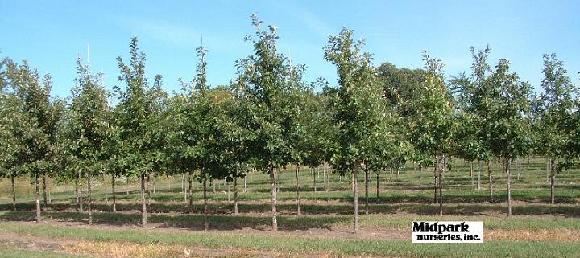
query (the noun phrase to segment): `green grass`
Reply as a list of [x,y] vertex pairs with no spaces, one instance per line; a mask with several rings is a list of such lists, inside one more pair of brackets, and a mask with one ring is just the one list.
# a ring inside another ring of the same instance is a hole
[[0,246],[0,258],[53,258],[57,258],[88,257],[86,256],[74,255],[61,252],[52,251],[44,250],[30,250],[22,249],[14,247],[6,246]]
[[60,227],[49,225],[28,225],[24,228],[21,224],[9,222],[0,222],[0,232],[6,232],[54,238],[69,238],[92,241],[123,241],[142,244],[173,244],[191,246],[201,246],[211,248],[235,248],[265,250],[274,250],[289,253],[314,253],[323,252],[338,255],[360,255],[438,257],[575,257],[580,251],[580,245],[574,243],[543,241],[545,242],[516,241],[487,241],[483,244],[456,245],[452,244],[412,244],[408,241],[403,240],[393,241],[353,239],[340,239],[285,235],[264,235],[252,234],[242,235],[234,233],[212,232],[164,232],[155,230],[133,229],[110,230],[90,228]]
[[[432,175],[432,168],[425,168],[421,173],[409,163],[397,176],[395,172],[382,172],[380,182],[380,197],[376,198],[375,189],[376,185],[375,174],[371,174],[370,193],[371,202],[388,203],[429,203],[433,202]],[[476,190],[469,175],[469,166],[462,161],[454,160],[451,171],[447,172],[444,179],[444,202],[449,203],[503,202],[506,198],[505,185],[505,175],[501,172],[498,164],[494,161],[494,199],[490,200],[488,190],[488,181],[485,169],[481,174],[481,190]],[[528,166],[526,160],[521,160],[519,165],[515,166],[513,173],[512,195],[514,200],[519,201],[544,203],[549,202],[550,193],[545,170],[545,160],[541,158],[532,158]],[[317,180],[317,192],[314,192],[313,176],[308,169],[303,169],[300,175],[301,198],[305,200],[316,200],[349,202],[353,199],[350,187],[350,178],[329,173],[328,193],[325,189],[323,174],[320,168]],[[556,203],[580,203],[580,168],[559,173],[556,180]],[[159,176],[155,180],[157,192],[151,198],[158,202],[182,201],[181,186],[181,176],[177,175],[173,177]],[[266,201],[270,199],[269,179],[267,175],[257,172],[248,176],[248,191],[240,193],[240,201]],[[296,184],[293,169],[281,171],[279,178],[279,187],[278,200],[283,201],[295,200]],[[128,186],[125,178],[118,178],[117,183],[117,199],[128,201],[138,201],[140,197],[138,183],[135,178],[130,178]],[[74,202],[74,182],[62,183],[51,180],[51,197],[56,202]],[[98,201],[107,201],[110,197],[110,177],[96,177],[93,183],[93,198]],[[33,189],[28,177],[20,177],[16,186],[18,203],[33,203]],[[215,201],[228,201],[227,187],[222,180],[213,182],[209,189],[209,199]],[[11,202],[9,179],[1,179],[0,184],[0,204],[7,204]],[[202,199],[201,184],[195,181],[193,198],[197,200]],[[359,176],[360,196],[364,196],[363,176]],[[240,191],[243,187],[243,180],[239,179]],[[477,165],[475,165],[475,178],[477,178]],[[124,194],[129,189],[129,195]]]
[[[559,216],[513,216],[512,218],[484,216],[463,216],[449,215],[445,216],[401,215],[374,214],[361,216],[360,221],[361,228],[374,231],[389,230],[408,230],[412,221],[421,220],[436,221],[440,220],[463,221],[483,221],[485,228],[490,230],[499,229],[523,229],[528,230],[561,229],[580,230],[580,220],[573,218],[567,218]],[[352,215],[313,215],[297,216],[280,215],[278,221],[280,230],[288,231],[307,230],[312,228],[351,231]],[[208,220],[212,230],[237,230],[245,228],[251,228],[259,230],[269,230],[271,218],[267,216],[249,215],[209,215]],[[197,214],[150,214],[149,223],[161,223],[168,227],[187,228],[194,230],[204,230],[204,220],[203,215]],[[99,212],[93,215],[94,223],[98,225],[115,225],[138,226],[141,220],[140,213],[128,214]],[[72,212],[45,212],[44,216],[53,220],[65,222],[87,222],[88,217],[86,213]],[[0,211],[0,220],[7,221],[32,221],[34,217],[34,212],[16,212]]]

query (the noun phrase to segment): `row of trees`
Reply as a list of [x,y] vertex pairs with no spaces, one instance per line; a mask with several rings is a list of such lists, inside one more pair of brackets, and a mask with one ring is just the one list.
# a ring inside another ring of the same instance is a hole
[[308,84],[301,78],[306,66],[294,64],[278,50],[278,35],[275,27],[263,25],[257,17],[251,16],[255,32],[244,39],[253,46],[254,52],[235,63],[238,72],[230,84],[211,88],[206,79],[206,49],[202,46],[196,49],[198,63],[192,81],[181,81],[182,91],[169,95],[162,89],[162,76],[156,75],[151,82],[145,72],[146,55],[139,50],[137,37],[130,40],[129,60],[118,57],[119,81],[123,86],[115,87],[116,106],[109,101],[111,95],[103,85],[101,75],[91,72],[89,65],[78,59],[76,84],[69,100],[50,98],[51,80],[49,75],[42,77],[24,61],[19,64],[5,57],[0,68],[1,105],[0,128],[0,175],[11,178],[13,191],[15,178],[27,174],[33,178],[36,197],[36,220],[41,221],[40,185],[46,186],[47,176],[77,183],[77,205],[82,209],[79,193],[80,181],[87,180],[89,224],[92,222],[91,178],[107,174],[111,177],[113,208],[115,212],[115,180],[120,177],[138,177],[140,182],[143,226],[147,224],[147,184],[152,176],[186,174],[188,203],[191,211],[193,206],[192,189],[193,179],[202,183],[205,203],[203,214],[207,214],[207,181],[221,178],[234,183],[234,211],[237,215],[238,181],[252,168],[270,175],[273,231],[277,229],[276,210],[277,172],[288,165],[295,165],[297,209],[300,214],[300,168],[330,164],[336,173],[352,175],[354,202],[354,230],[358,230],[358,172],[364,173],[367,202],[369,175],[392,168],[397,169],[407,162],[413,162],[421,167],[434,166],[434,199],[443,207],[442,174],[448,169],[450,156],[487,163],[490,199],[493,198],[493,177],[490,163],[493,158],[501,159],[507,178],[507,214],[511,216],[511,165],[515,158],[531,154],[544,155],[550,159],[551,202],[554,202],[555,177],[561,171],[574,165],[580,155],[580,117],[577,87],[573,85],[561,61],[554,54],[544,56],[544,76],[541,95],[535,96],[528,83],[522,81],[503,58],[494,67],[487,61],[491,49],[471,50],[473,61],[471,71],[446,79],[442,62],[423,53],[424,69],[402,69],[388,63],[373,67],[371,54],[363,51],[364,43],[353,39],[353,31],[345,29],[330,38],[324,49],[324,58],[337,67],[338,84],[333,88],[322,78]]

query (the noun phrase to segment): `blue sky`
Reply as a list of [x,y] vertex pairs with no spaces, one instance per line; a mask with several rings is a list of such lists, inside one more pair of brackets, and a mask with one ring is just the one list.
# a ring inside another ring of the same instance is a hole
[[444,62],[446,75],[450,76],[469,69],[470,63],[469,47],[483,48],[488,43],[492,49],[491,61],[495,63],[499,57],[511,60],[512,67],[522,78],[537,87],[541,79],[542,54],[555,52],[563,60],[574,82],[578,83],[580,67],[580,3],[576,1],[305,1],[57,1],[0,0],[0,56],[8,56],[17,60],[26,59],[42,73],[52,73],[54,80],[53,94],[62,97],[69,96],[75,74],[75,61],[78,55],[87,58],[87,44],[90,44],[90,61],[93,71],[104,72],[107,89],[120,84],[117,80],[118,72],[115,59],[118,55],[127,57],[129,37],[138,36],[147,57],[147,70],[149,75],[162,74],[168,91],[179,90],[178,77],[190,81],[194,72],[196,61],[194,49],[199,45],[201,36],[208,51],[208,77],[212,85],[228,83],[235,74],[234,61],[251,53],[250,45],[242,40],[244,36],[252,32],[249,16],[254,12],[267,24],[273,24],[279,27],[281,51],[291,56],[294,62],[307,64],[306,80],[313,80],[320,75],[335,84],[336,80],[335,68],[323,59],[323,47],[329,35],[338,33],[343,26],[353,29],[357,38],[364,38],[367,43],[366,50],[374,54],[375,65],[387,61],[402,67],[422,67],[420,52],[426,50]]

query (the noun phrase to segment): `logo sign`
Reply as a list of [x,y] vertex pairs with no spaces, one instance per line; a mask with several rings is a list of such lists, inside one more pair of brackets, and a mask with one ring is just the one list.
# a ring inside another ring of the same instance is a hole
[[483,243],[483,222],[449,221],[414,221],[412,224],[412,243]]

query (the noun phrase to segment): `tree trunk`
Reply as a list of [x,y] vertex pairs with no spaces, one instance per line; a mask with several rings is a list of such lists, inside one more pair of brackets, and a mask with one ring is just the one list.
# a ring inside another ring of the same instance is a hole
[[439,160],[437,156],[436,159],[436,163],[434,169],[434,203],[437,203],[438,201],[438,167],[439,163],[438,165]]
[[316,172],[315,168],[311,168],[311,170],[313,177],[313,185],[314,193],[318,192],[317,191],[317,186],[316,182],[317,184],[316,177]]
[[187,178],[188,186],[187,190],[188,200],[188,211],[189,213],[193,213],[193,196],[192,189],[193,181],[192,183],[193,178],[191,170],[189,171],[188,172]]
[[77,171],[77,175],[75,180],[75,184],[76,190],[75,188],[76,196],[77,211],[82,212],[83,212],[82,202],[80,194],[80,190],[79,183],[81,175],[81,170]]
[[87,186],[88,202],[87,207],[89,220],[88,218],[88,224],[91,225],[93,221],[92,208],[92,198],[91,179],[91,174],[89,173],[87,173]]
[[369,173],[368,169],[365,169],[365,204],[365,214],[368,215],[369,213],[369,208],[368,206],[369,202],[368,198],[369,190]]
[[156,175],[154,172],[152,175],[152,182],[153,194],[157,193],[156,192]]
[[112,209],[114,213],[117,211],[116,208],[116,201],[115,184],[115,174],[113,173],[111,174],[111,178],[112,196]]
[[356,167],[352,172],[352,180],[353,188],[352,186],[353,192],[353,196],[354,216],[354,227],[353,229],[354,233],[357,233],[359,229],[359,216],[358,195],[358,180],[357,173],[358,171]]
[[233,180],[234,196],[234,214],[237,215],[238,215],[238,191],[237,182],[238,176],[237,178],[238,173],[236,173],[236,175]]
[[247,192],[247,173],[244,177],[244,190],[243,191],[244,193]]
[[328,176],[326,165],[323,165],[323,173],[324,183],[325,191],[327,192],[329,191],[328,184],[329,179]]
[[126,179],[126,195],[129,195],[130,190],[129,189],[129,176],[127,176]]
[[13,211],[16,211],[16,202],[15,185],[15,178],[14,174],[11,173],[10,177],[11,179],[11,183],[12,201]]
[[551,166],[550,173],[550,196],[551,204],[554,204],[555,202],[555,178],[556,174],[557,164],[552,158],[550,161]]
[[511,158],[506,158],[505,163],[505,170],[507,178],[507,197],[508,217],[512,215],[512,211],[511,184],[511,169],[510,171],[511,163]]
[[477,189],[478,191],[481,190],[481,179],[482,165],[481,160],[478,160],[478,167],[477,184]]
[[279,192],[280,190],[280,179],[279,181],[280,174],[280,170],[277,168],[273,169],[277,171],[275,171],[276,179],[275,177],[276,185],[276,192]]
[[187,201],[187,193],[185,187],[185,175],[186,174],[182,173],[181,178],[181,188],[182,190],[184,203],[188,202]]
[[207,175],[204,174],[204,171],[202,171],[203,179],[203,190],[204,208],[204,213],[203,211],[204,217],[204,229],[206,232],[209,228],[208,215],[208,210],[207,191]]
[[271,197],[272,225],[272,231],[277,231],[277,220],[276,201],[277,203],[276,194],[277,194],[275,169],[270,164],[269,171],[271,183]]
[[376,191],[377,203],[379,198],[380,192],[380,174],[381,173],[377,172],[376,177]]
[[440,163],[439,172],[439,180],[438,184],[439,188],[439,213],[441,217],[443,214],[443,196],[442,192],[443,182],[443,178],[445,167],[446,169],[447,161],[446,157],[443,153],[440,158],[441,159]]
[[493,181],[491,165],[491,160],[487,160],[487,166],[489,181],[489,186],[490,202],[493,202]]
[[546,166],[546,179],[548,183],[550,181],[550,177],[552,164],[552,159],[548,158],[547,157]]
[[146,178],[145,172],[142,172],[140,178],[141,188],[141,192],[142,212],[142,226],[145,227],[146,227],[147,223],[147,211],[146,192],[145,186],[146,182]]
[[472,188],[475,184],[474,179],[474,175],[473,162],[471,161],[469,162],[470,168],[470,174]]
[[39,176],[37,171],[35,174],[35,196],[36,214],[36,221],[38,224],[41,220],[40,198],[39,180]]
[[150,178],[150,174],[147,174],[146,177],[146,186],[147,192],[146,190],[147,196],[147,203],[150,204],[151,199],[151,195]]
[[299,174],[300,167],[299,163],[296,167],[295,173],[296,185],[296,195],[297,211],[297,215],[301,215],[300,195],[300,191]]
[[229,182],[227,182],[227,179],[224,179],[224,184],[227,185],[227,194],[226,192],[228,203],[232,202],[231,201],[231,188]]
[[42,177],[42,191],[43,203],[43,207],[41,208],[46,208],[48,204],[47,197],[47,188],[46,179],[47,177],[46,172]]

